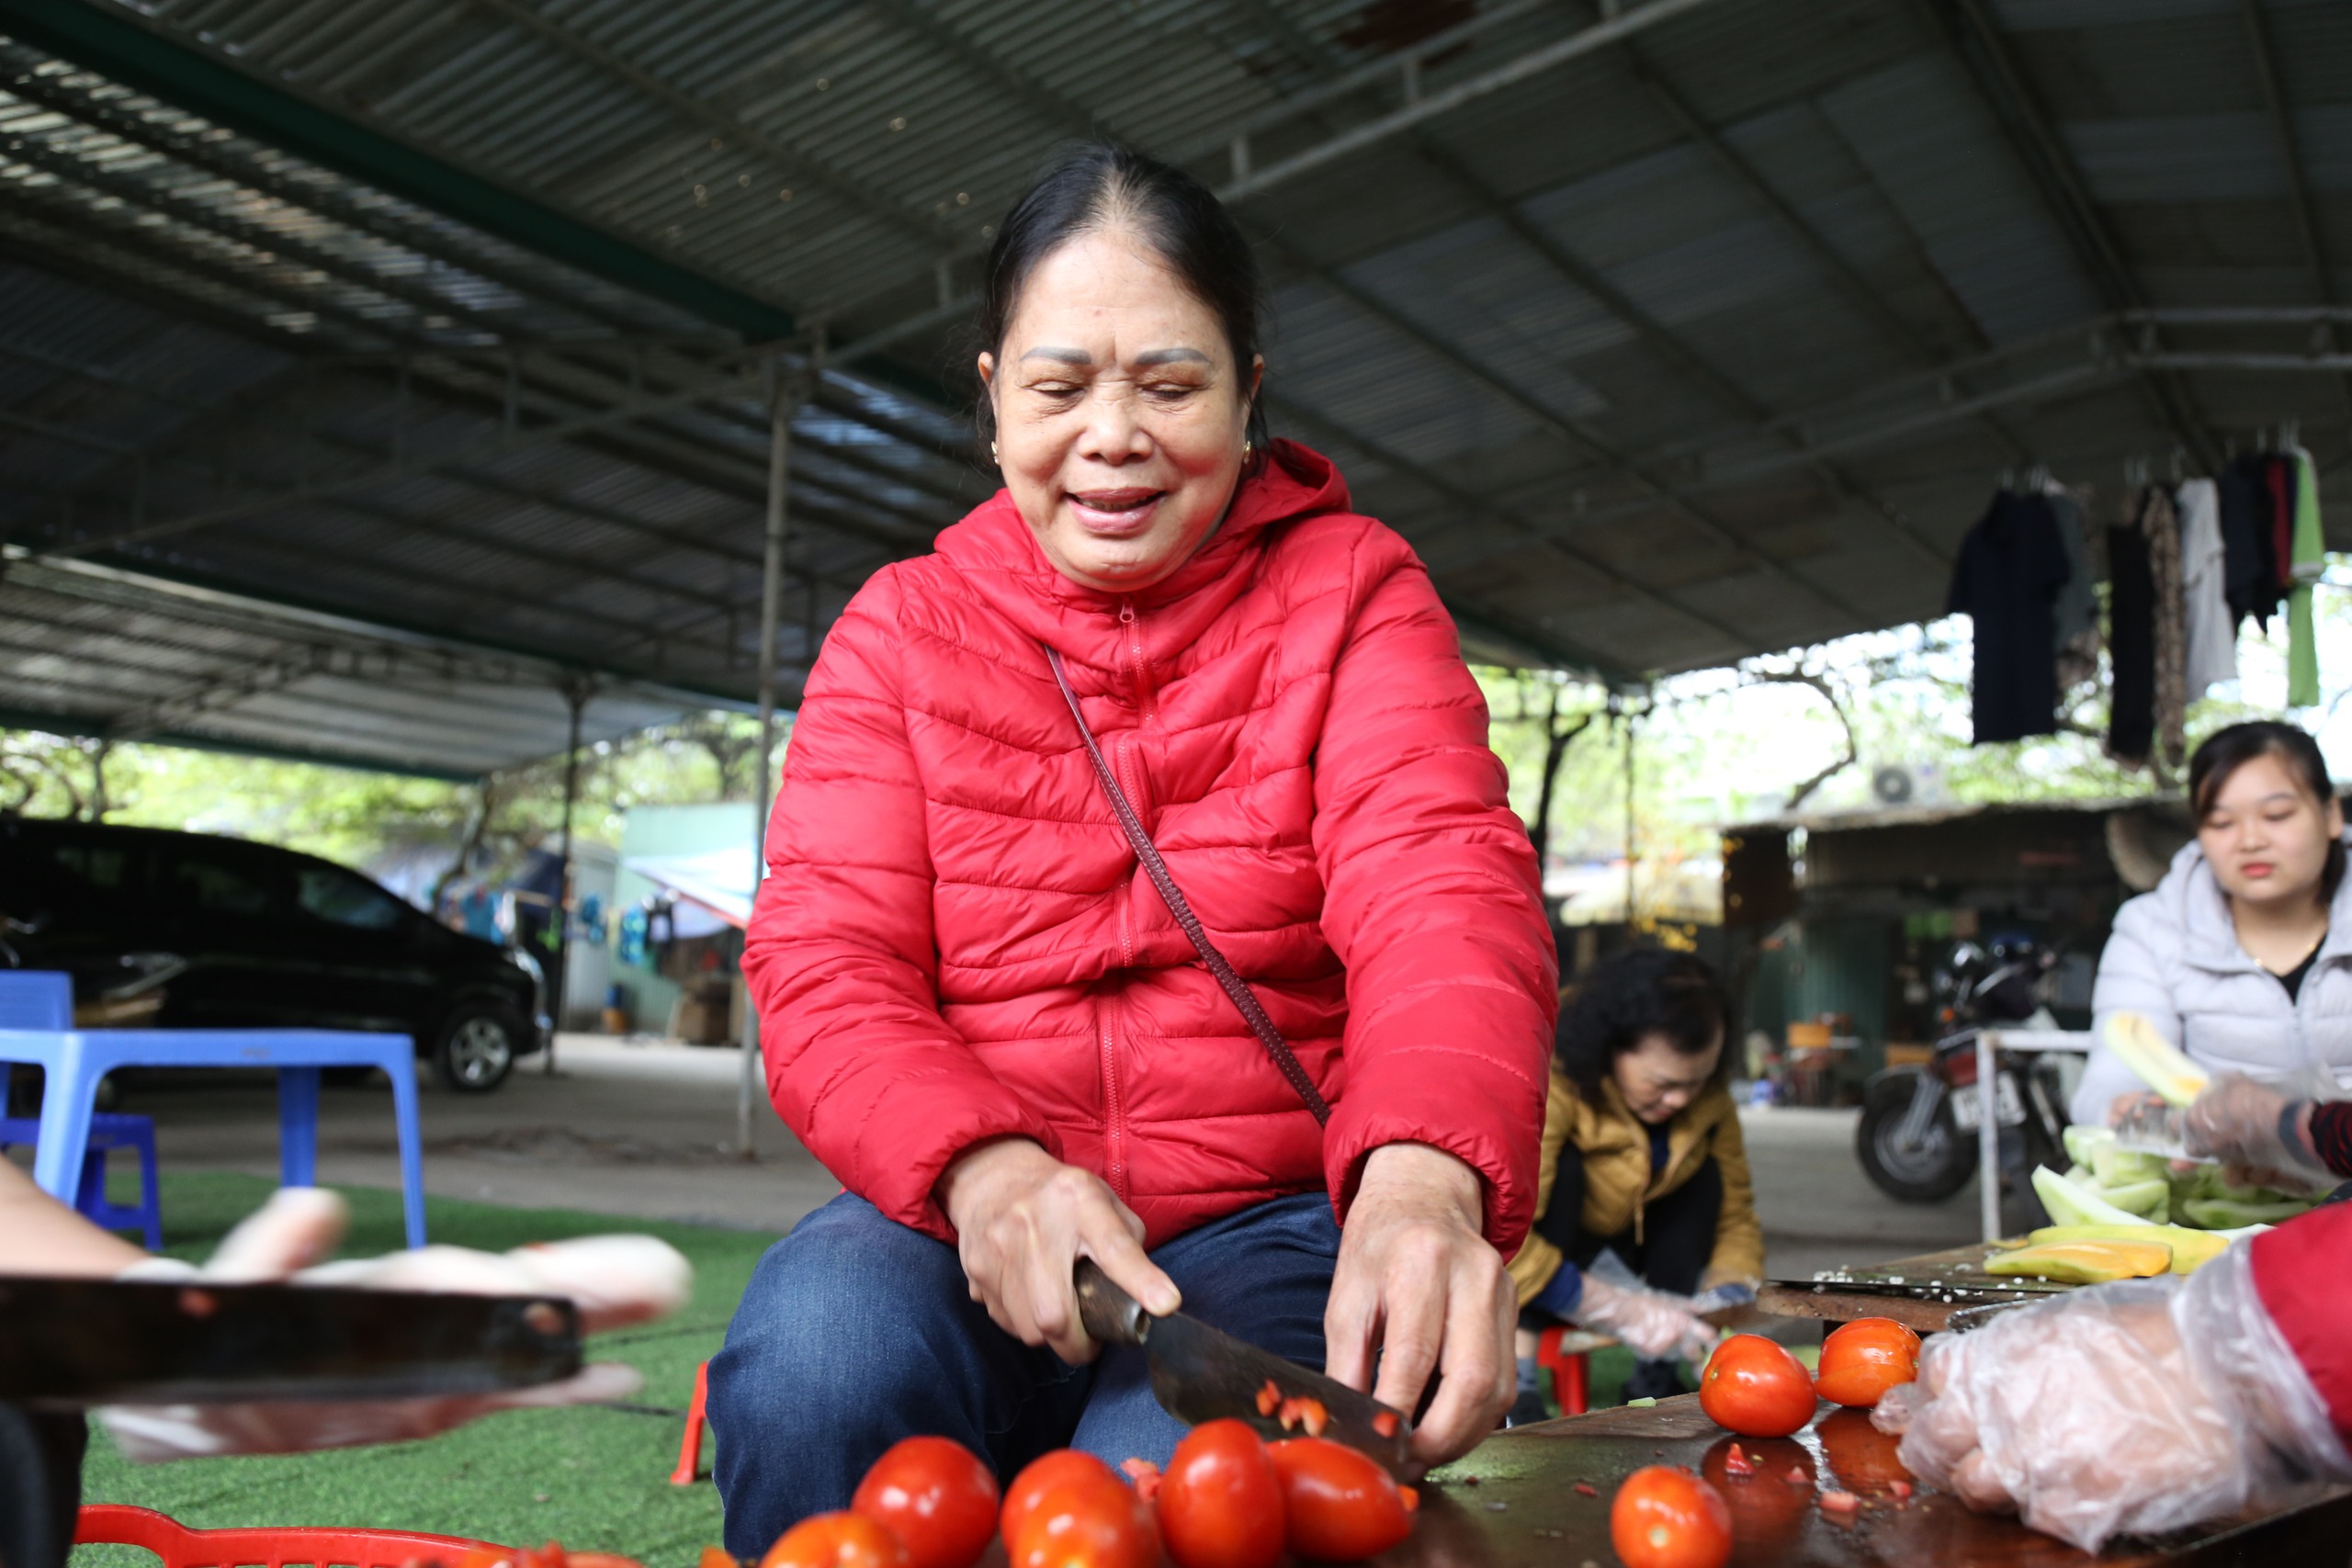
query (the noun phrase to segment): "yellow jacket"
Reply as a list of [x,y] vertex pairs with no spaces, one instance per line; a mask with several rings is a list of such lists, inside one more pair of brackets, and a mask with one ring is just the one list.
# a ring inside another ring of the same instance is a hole
[[[1572,1141],[1582,1156],[1585,1183],[1581,1228],[1587,1235],[1611,1236],[1631,1229],[1639,1240],[1645,1206],[1686,1184],[1711,1155],[1716,1160],[1724,1190],[1715,1243],[1701,1288],[1734,1281],[1755,1283],[1761,1280],[1765,1251],[1740,1125],[1728,1090],[1711,1087],[1668,1122],[1668,1152],[1664,1170],[1652,1181],[1649,1131],[1630,1111],[1613,1079],[1604,1078],[1600,1105],[1588,1104],[1579,1089],[1555,1066],[1550,1077],[1535,1202],[1540,1215],[1549,1208],[1562,1145]],[[1551,1281],[1564,1258],[1554,1244],[1532,1231],[1509,1267],[1523,1306]]]

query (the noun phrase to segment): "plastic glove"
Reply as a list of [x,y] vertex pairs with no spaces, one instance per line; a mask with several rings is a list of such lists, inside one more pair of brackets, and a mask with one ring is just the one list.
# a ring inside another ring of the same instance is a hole
[[2183,1145],[2190,1155],[2221,1160],[2233,1185],[2269,1187],[2290,1191],[2309,1191],[2333,1187],[2340,1179],[2327,1169],[2310,1143],[2306,1122],[2309,1103],[2235,1073],[2219,1077],[2188,1109],[2183,1119]]
[[[177,1260],[149,1259],[124,1271],[125,1279],[202,1279],[237,1283],[291,1278],[295,1283],[476,1294],[565,1296],[578,1305],[583,1332],[596,1332],[663,1315],[684,1303],[691,1286],[692,1268],[673,1247],[649,1235],[608,1235],[527,1247],[499,1255],[445,1246],[307,1268],[334,1248],[345,1228],[346,1213],[340,1197],[319,1189],[287,1189],[235,1227],[201,1270]],[[141,1462],[236,1453],[292,1452],[424,1438],[502,1409],[580,1404],[625,1398],[641,1387],[642,1379],[628,1366],[600,1362],[560,1382],[492,1393],[348,1403],[303,1402],[108,1407],[97,1412],[126,1457]]]
[[2352,1477],[2352,1465],[2308,1376],[2267,1315],[2254,1287],[2248,1249],[2236,1245],[2191,1276],[2117,1282],[2001,1314],[1977,1332],[1932,1337],[1923,1355],[1918,1382],[1889,1391],[1872,1416],[1881,1430],[1903,1434],[1899,1455],[1905,1467],[1979,1510],[2018,1513],[2028,1525],[2094,1552],[2113,1535],[2161,1533],[2279,1502],[2302,1476]]
[[1696,1316],[1690,1298],[1640,1286],[1619,1283],[1588,1270],[1575,1315],[1578,1325],[1611,1335],[1640,1356],[1659,1359],[1679,1355],[1703,1363],[1720,1337],[1718,1331]]

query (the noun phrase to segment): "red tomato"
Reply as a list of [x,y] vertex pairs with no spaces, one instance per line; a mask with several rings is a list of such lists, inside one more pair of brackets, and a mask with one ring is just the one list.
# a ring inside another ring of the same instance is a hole
[[1611,1504],[1611,1540],[1625,1568],[1724,1568],[1730,1559],[1733,1540],[1729,1510],[1721,1495],[1697,1476],[1679,1467],[1654,1465],[1636,1471],[1622,1483]]
[[1162,1548],[1151,1507],[1098,1462],[1099,1477],[1079,1471],[1039,1491],[1005,1542],[1010,1568],[1157,1568]]
[[1023,1469],[1005,1491],[1000,1519],[1001,1533],[1009,1545],[1030,1513],[1048,1492],[1070,1481],[1101,1482],[1122,1486],[1109,1468],[1093,1456],[1076,1450],[1049,1450]]
[[854,1495],[851,1510],[888,1527],[907,1546],[912,1568],[967,1568],[985,1550],[995,1532],[1000,1497],[996,1480],[987,1465],[956,1441],[936,1436],[915,1436],[894,1444],[867,1472]]
[[707,1545],[701,1549],[696,1568],[743,1568],[742,1564],[718,1546]]
[[1782,1438],[1803,1427],[1814,1416],[1817,1404],[1811,1380],[1804,1368],[1781,1345],[1757,1335],[1736,1335],[1718,1345],[1702,1375],[1699,1393],[1702,1407],[1708,1417],[1739,1435],[1761,1438]]
[[1157,1514],[1169,1551],[1182,1568],[1270,1568],[1283,1553],[1285,1542],[1283,1485],[1257,1432],[1239,1420],[1222,1419],[1197,1426],[1180,1442],[1160,1483]]
[[1849,1407],[1873,1408],[1887,1389],[1917,1380],[1921,1346],[1919,1337],[1905,1326],[1885,1318],[1864,1318],[1844,1324],[1828,1335],[1821,1348],[1815,1386],[1820,1396]]
[[888,1528],[861,1515],[844,1510],[815,1515],[786,1530],[761,1559],[758,1568],[911,1568],[906,1545]]
[[1345,1562],[1366,1558],[1404,1540],[1412,1530],[1412,1517],[1395,1481],[1370,1457],[1327,1438],[1305,1438],[1275,1442],[1266,1450],[1282,1485],[1286,1543],[1299,1556]]

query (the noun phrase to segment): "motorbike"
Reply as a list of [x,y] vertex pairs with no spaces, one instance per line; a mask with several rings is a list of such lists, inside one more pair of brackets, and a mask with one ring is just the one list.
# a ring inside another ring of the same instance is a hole
[[[1869,1080],[1856,1135],[1856,1157],[1873,1184],[1899,1201],[1928,1203],[1947,1200],[1967,1184],[1979,1164],[1979,1132],[1986,1100],[1974,1044],[1980,1028],[2055,1028],[2039,1001],[2039,985],[2058,956],[2030,938],[2003,937],[1980,947],[1972,942],[1958,944],[1934,976],[1939,1016],[1946,1029],[1927,1064],[1887,1067]],[[2002,1172],[2020,1178],[2038,1164],[2064,1169],[2064,1097],[2056,1064],[2045,1055],[1996,1053],[1992,1099]]]

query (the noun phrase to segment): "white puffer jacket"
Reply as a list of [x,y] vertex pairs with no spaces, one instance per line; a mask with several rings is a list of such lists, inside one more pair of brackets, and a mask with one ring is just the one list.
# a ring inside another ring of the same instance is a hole
[[[2277,977],[2260,967],[2239,945],[2224,897],[2198,843],[2182,848],[2158,887],[2122,905],[2098,966],[2093,999],[2096,1030],[2102,1033],[2109,1015],[2126,1010],[2143,1014],[2167,1038],[2210,1072],[2236,1071],[2264,1082],[2303,1077],[2305,1068],[2322,1067],[2352,1094],[2352,876],[2336,889],[2328,933],[2293,1002]],[[2146,1086],[2102,1045],[2095,1050],[2070,1107],[2075,1121],[2104,1125],[2113,1098]]]

